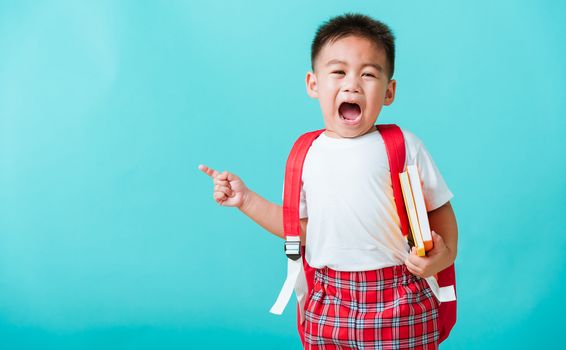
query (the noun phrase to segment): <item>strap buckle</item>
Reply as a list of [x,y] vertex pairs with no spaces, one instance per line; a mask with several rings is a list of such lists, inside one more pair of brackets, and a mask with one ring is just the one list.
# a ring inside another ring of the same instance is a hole
[[300,237],[298,236],[288,236],[284,244],[284,249],[286,256],[290,259],[295,261],[301,258],[301,254],[300,250],[301,246]]

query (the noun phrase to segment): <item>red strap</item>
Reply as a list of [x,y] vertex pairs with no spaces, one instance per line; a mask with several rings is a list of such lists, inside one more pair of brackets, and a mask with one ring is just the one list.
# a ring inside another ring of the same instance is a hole
[[400,220],[401,231],[405,236],[409,234],[409,224],[404,201],[403,198],[399,176],[399,173],[403,172],[405,167],[406,152],[403,134],[400,128],[394,124],[385,124],[376,126],[381,134],[384,141],[388,157],[394,198]]
[[300,225],[299,214],[300,198],[303,164],[309,149],[313,141],[326,129],[321,129],[315,131],[309,132],[302,135],[295,143],[290,153],[286,164],[283,209],[283,220],[285,236],[300,236]]
[[[404,235],[409,234],[409,224],[401,189],[400,180],[398,174],[404,170],[404,166],[406,154],[403,135],[401,129],[395,125],[377,125],[378,129],[382,135],[387,150],[391,174],[392,183],[397,210],[400,219],[401,229]],[[440,336],[439,343],[444,341],[448,336],[456,321],[457,315],[457,304],[454,300],[453,302],[445,302],[440,305],[439,310],[439,319],[438,323],[440,332]],[[455,272],[454,264],[438,273],[438,282],[440,287],[453,285],[456,289]]]

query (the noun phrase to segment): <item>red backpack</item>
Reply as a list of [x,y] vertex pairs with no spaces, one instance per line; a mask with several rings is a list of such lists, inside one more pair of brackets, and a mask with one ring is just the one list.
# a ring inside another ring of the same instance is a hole
[[[315,269],[308,265],[305,258],[305,247],[298,242],[300,231],[299,208],[303,166],[306,155],[312,143],[325,129],[304,133],[295,143],[290,153],[286,164],[283,209],[284,230],[286,239],[285,250],[289,259],[294,260],[302,259],[308,290],[309,294],[313,287]],[[409,233],[409,225],[398,174],[404,170],[406,152],[403,134],[400,128],[392,123],[385,125],[376,125],[383,138],[387,152],[391,175],[394,197],[401,225],[401,231],[406,237]],[[456,321],[456,301],[441,303],[439,310],[439,318],[440,342],[444,341],[448,336]],[[439,287],[455,285],[455,273],[454,264],[437,274]],[[304,332],[300,318],[302,312],[298,304],[297,322],[299,333],[304,346]]]

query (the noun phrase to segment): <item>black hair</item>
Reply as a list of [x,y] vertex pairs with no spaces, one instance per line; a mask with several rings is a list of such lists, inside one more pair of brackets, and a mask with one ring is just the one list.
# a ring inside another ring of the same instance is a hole
[[388,66],[387,71],[390,80],[393,76],[394,71],[395,49],[394,36],[389,27],[385,24],[366,15],[353,13],[347,13],[343,15],[334,17],[320,25],[311,46],[311,67],[314,72],[314,64],[315,60],[322,49],[327,43],[332,42],[344,37],[351,35],[362,37],[372,42],[378,47],[382,48],[385,52]]

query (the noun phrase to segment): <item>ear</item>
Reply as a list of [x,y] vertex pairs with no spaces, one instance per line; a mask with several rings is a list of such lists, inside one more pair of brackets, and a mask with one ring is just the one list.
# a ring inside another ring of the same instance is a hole
[[312,98],[318,98],[318,89],[316,76],[313,72],[309,71],[306,76],[306,86],[307,94]]
[[395,98],[396,86],[396,81],[393,79],[389,81],[385,96],[384,103],[384,105],[388,106],[388,105],[392,104]]

